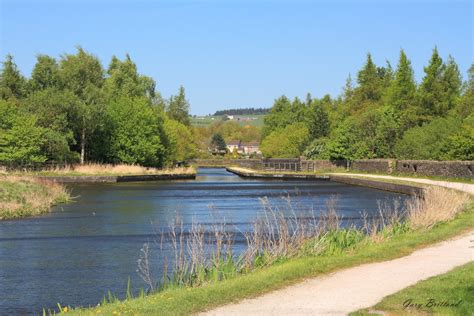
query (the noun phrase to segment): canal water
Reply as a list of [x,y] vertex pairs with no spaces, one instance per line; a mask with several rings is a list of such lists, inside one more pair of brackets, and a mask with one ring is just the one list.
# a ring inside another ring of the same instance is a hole
[[[0,315],[28,315],[41,313],[43,308],[53,308],[58,305],[85,306],[96,305],[108,291],[123,298],[129,277],[134,289],[145,287],[137,272],[137,264],[143,244],[149,242],[152,246],[150,258],[154,272],[159,275],[166,256],[153,246],[158,243],[157,231],[168,228],[168,223],[179,215],[186,226],[193,222],[207,224],[224,220],[238,232],[251,231],[251,224],[262,210],[262,198],[267,197],[270,205],[282,212],[289,212],[288,200],[291,199],[292,211],[298,216],[307,216],[309,212],[317,214],[325,209],[328,200],[337,197],[337,210],[346,224],[359,223],[362,212],[376,217],[379,202],[390,203],[405,199],[404,195],[328,181],[243,179],[222,169],[199,169],[195,180],[102,184],[81,184],[69,186],[75,199],[73,203],[54,208],[52,213],[40,217],[0,222]],[[244,247],[244,242],[237,237],[236,248]]]

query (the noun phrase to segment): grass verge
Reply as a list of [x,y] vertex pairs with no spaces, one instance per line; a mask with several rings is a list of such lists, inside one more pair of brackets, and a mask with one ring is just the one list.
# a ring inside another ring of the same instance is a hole
[[445,274],[427,279],[387,297],[373,307],[361,310],[350,314],[352,316],[374,315],[374,313],[389,315],[402,315],[413,314],[418,315],[422,314],[449,315],[471,315],[474,310],[474,261],[460,267],[456,268]]
[[16,176],[0,176],[0,220],[12,219],[29,216],[35,216],[49,211],[52,205],[67,202],[70,197],[66,189],[61,185],[56,183],[43,181],[32,178]]
[[297,282],[306,278],[366,263],[388,260],[408,255],[415,250],[472,230],[474,226],[474,205],[471,201],[466,208],[455,216],[452,220],[435,224],[431,229],[423,228],[408,231],[404,233],[391,235],[378,241],[361,242],[347,251],[324,256],[301,256],[277,261],[270,266],[259,268],[248,273],[218,282],[213,282],[197,287],[170,287],[155,294],[113,302],[89,309],[80,308],[72,311],[72,315],[183,315],[203,311],[224,304],[259,295]]
[[30,175],[53,176],[85,176],[89,175],[100,176],[138,175],[156,175],[179,174],[194,174],[196,173],[195,169],[190,167],[170,168],[163,169],[133,165],[120,164],[116,165],[106,164],[99,164],[89,163],[91,164],[79,165],[69,165],[61,167],[54,167],[36,171],[17,171],[11,172],[11,174],[20,175]]

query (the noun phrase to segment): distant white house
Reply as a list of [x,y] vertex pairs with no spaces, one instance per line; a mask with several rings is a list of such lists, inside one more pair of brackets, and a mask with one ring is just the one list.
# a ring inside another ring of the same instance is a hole
[[246,143],[241,143],[240,146],[245,154],[249,154],[248,155],[261,152],[260,151],[259,148],[259,143],[257,142],[250,142]]
[[240,146],[241,142],[240,140],[232,140],[227,143],[227,148],[230,153],[233,153],[235,149],[236,150],[239,151]]
[[228,142],[227,143],[227,148],[230,153],[233,153],[235,149],[239,154],[243,154],[250,155],[256,153],[260,153],[259,147],[259,143],[255,141],[251,142],[242,142],[239,140],[232,140]]
[[227,115],[225,116],[227,120],[234,120],[234,116],[232,115]]

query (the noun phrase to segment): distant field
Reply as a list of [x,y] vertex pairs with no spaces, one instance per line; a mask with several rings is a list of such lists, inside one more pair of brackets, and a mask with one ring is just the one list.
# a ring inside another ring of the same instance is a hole
[[[232,121],[237,122],[242,126],[248,125],[260,127],[263,126],[263,121],[264,115],[235,115]],[[195,117],[191,117],[191,125],[201,127],[206,127],[210,125],[215,122],[218,122],[222,120],[223,116],[199,116]],[[252,120],[244,120],[249,118]]]

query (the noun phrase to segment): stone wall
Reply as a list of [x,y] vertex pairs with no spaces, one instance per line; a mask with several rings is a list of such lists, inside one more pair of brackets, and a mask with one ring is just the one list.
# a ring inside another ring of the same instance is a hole
[[319,171],[335,171],[343,169],[347,169],[348,165],[347,161],[343,160],[336,160],[332,161],[328,160],[306,160],[302,159],[301,162],[301,170],[304,171],[308,171],[312,172]]
[[425,176],[439,176],[465,178],[474,178],[474,161],[432,161],[410,160],[377,159],[357,160],[349,162],[344,160],[328,161],[330,160],[306,160],[301,158],[275,159],[209,159],[191,161],[192,164],[199,166],[218,166],[222,167],[237,166],[252,169],[274,171],[297,171],[310,172],[339,171],[348,169],[357,172],[357,171],[371,173],[395,173]]
[[263,164],[261,159],[196,159],[188,162],[192,165],[195,165],[201,167],[222,167],[237,166],[246,168],[257,169],[261,169]]
[[375,173],[392,173],[396,162],[395,160],[385,159],[367,159],[363,160],[355,160],[350,163],[350,170],[366,172]]
[[462,177],[469,178],[474,178],[474,161],[437,161],[415,160],[397,160],[396,165],[396,173],[403,173],[428,176]]

